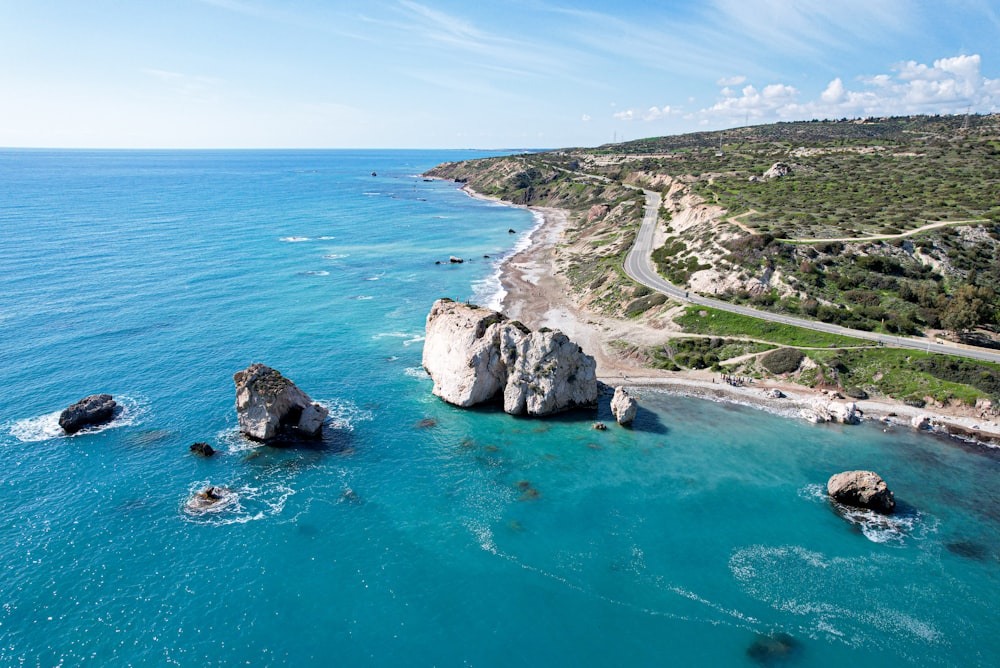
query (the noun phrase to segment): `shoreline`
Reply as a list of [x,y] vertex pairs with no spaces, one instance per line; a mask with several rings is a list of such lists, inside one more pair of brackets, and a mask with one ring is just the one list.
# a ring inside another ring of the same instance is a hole
[[[970,415],[970,410],[956,407],[914,407],[893,399],[881,398],[858,400],[838,398],[828,392],[774,379],[755,380],[752,385],[735,387],[717,380],[720,374],[706,370],[670,372],[643,367],[615,353],[609,346],[615,340],[641,341],[660,340],[683,333],[655,329],[642,323],[616,319],[587,311],[574,304],[564,280],[556,273],[555,250],[568,219],[568,210],[518,205],[480,194],[464,183],[461,189],[472,198],[526,209],[543,218],[527,236],[526,247],[508,254],[499,265],[500,311],[532,328],[548,327],[562,331],[596,359],[598,380],[612,387],[620,385],[743,405],[803,421],[802,412],[818,402],[853,401],[863,414],[864,421],[879,420],[888,426],[912,429],[911,421],[919,416],[928,416],[930,428],[921,431],[945,435],[993,449],[1000,447],[1000,422]],[[764,392],[776,389],[785,394],[784,398],[769,398]]]

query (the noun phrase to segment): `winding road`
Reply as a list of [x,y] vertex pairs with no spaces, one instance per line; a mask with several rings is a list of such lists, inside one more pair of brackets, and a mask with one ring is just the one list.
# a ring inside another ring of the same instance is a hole
[[661,196],[654,191],[644,190],[645,198],[645,210],[643,220],[635,242],[624,263],[624,269],[627,275],[637,282],[673,298],[689,303],[807,329],[868,340],[889,346],[963,357],[987,362],[1000,363],[1000,354],[986,349],[967,346],[949,345],[914,338],[894,336],[846,328],[831,324],[772,313],[695,295],[667,281],[656,271],[651,259],[653,241],[661,204]]

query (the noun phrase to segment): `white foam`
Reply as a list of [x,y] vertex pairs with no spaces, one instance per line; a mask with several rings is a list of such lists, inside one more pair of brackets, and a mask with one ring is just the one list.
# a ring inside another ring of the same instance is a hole
[[406,376],[423,380],[429,378],[429,375],[423,367],[406,367],[403,372]]
[[327,276],[331,273],[326,270],[312,270],[308,271],[302,272],[302,275],[307,276],[317,276],[321,277],[323,276]]
[[318,240],[322,240],[324,241],[337,239],[336,238],[335,236],[323,235],[325,236],[321,236],[317,237]]
[[425,341],[425,336],[416,336],[402,342],[404,346],[409,346],[415,343],[419,343]]
[[309,237],[290,236],[288,237],[282,237],[278,240],[282,242],[295,243],[311,241]]
[[328,409],[329,413],[327,424],[333,428],[345,431],[353,431],[356,424],[360,422],[370,421],[374,419],[373,411],[359,407],[350,399],[339,399],[320,400],[316,401]]
[[396,331],[394,332],[384,332],[373,335],[372,339],[394,338],[411,339],[418,334]]
[[111,429],[138,425],[149,410],[147,400],[129,397],[114,397],[117,404],[112,421],[104,424],[86,427],[73,434],[68,434],[59,426],[58,421],[62,411],[57,411],[39,416],[23,419],[4,425],[4,429],[20,442],[36,442],[58,438],[70,438],[98,433]]
[[507,260],[530,247],[535,233],[541,228],[545,221],[544,215],[537,211],[532,211],[534,222],[530,229],[519,236],[513,248],[492,262],[494,268],[492,273],[485,278],[473,283],[473,302],[496,311],[500,311],[503,301],[507,294],[501,283],[501,276],[503,267]]
[[356,300],[362,301],[366,300],[370,300],[374,298],[373,296],[369,295],[359,295],[353,298]]
[[323,256],[326,259],[335,260],[344,258],[349,257],[349,254],[342,253],[340,254],[335,253],[331,254],[327,254]]
[[219,526],[233,524],[241,524],[279,515],[283,510],[289,497],[297,493],[291,487],[278,483],[268,483],[261,487],[246,485],[235,487],[217,486],[222,496],[216,503],[207,504],[197,503],[196,494],[210,485],[209,481],[199,481],[190,486],[188,496],[183,503],[181,509],[182,515],[186,520],[207,523]]

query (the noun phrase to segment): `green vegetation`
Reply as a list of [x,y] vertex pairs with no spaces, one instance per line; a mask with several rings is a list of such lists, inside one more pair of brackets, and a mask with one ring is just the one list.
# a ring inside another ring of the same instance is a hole
[[799,349],[786,347],[777,349],[769,352],[760,357],[760,363],[769,373],[780,375],[795,372],[800,366],[805,354]]
[[765,341],[787,346],[817,347],[869,346],[873,343],[861,339],[819,332],[784,324],[771,322],[705,307],[689,306],[684,314],[674,320],[688,332],[719,336],[738,336]]
[[649,355],[652,367],[668,370],[713,368],[718,370],[720,364],[730,359],[771,349],[773,345],[713,337],[674,338],[668,344],[651,349]]
[[938,355],[906,350],[881,348],[864,350],[845,350],[810,353],[810,357],[820,364],[812,384],[824,383],[860,389],[868,393],[892,397],[914,405],[923,405],[927,399],[943,404],[952,401],[959,401],[973,406],[979,398],[991,398],[995,401],[1000,395],[1000,367],[987,363],[963,360]]

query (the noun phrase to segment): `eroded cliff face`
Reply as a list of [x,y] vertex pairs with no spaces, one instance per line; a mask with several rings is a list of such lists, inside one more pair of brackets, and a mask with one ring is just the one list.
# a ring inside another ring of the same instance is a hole
[[465,407],[489,401],[501,395],[505,411],[512,414],[545,415],[575,407],[592,406],[597,402],[596,362],[562,332],[544,330],[532,332],[519,322],[509,320],[497,312],[469,304],[462,304],[443,299],[435,302],[427,318],[423,365],[434,381],[433,394],[452,404]]

